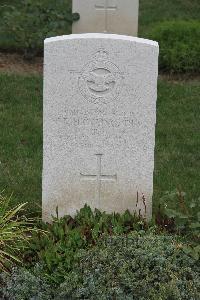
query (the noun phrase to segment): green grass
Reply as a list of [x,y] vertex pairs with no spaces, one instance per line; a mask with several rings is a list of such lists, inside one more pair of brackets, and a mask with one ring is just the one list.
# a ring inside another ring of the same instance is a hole
[[[30,77],[0,74],[0,134],[1,138],[0,145],[0,190],[5,190],[7,194],[13,192],[16,203],[29,201],[29,210],[35,213],[39,210],[37,205],[41,205],[41,183],[42,161],[42,77]],[[159,80],[157,111],[156,145],[155,158],[154,202],[154,207],[158,202],[158,200],[164,191],[171,191],[178,187],[187,192],[190,198],[200,196],[200,178],[199,174],[200,166],[200,124],[199,120],[200,112],[199,98],[200,92],[200,85],[198,82],[178,83],[171,83]]]
[[177,188],[179,188],[188,194],[188,199],[200,197],[200,178],[199,174],[200,166],[200,123],[199,119],[200,111],[199,99],[200,91],[200,82],[182,83],[170,83],[160,80],[158,90],[157,115],[155,161],[154,192],[154,207],[158,203],[158,199],[162,195],[163,191],[171,191]]
[[155,24],[156,23],[161,22],[167,20],[188,20],[195,19],[200,20],[200,0],[140,0],[139,23],[139,36],[148,36],[148,33]]
[[16,202],[29,202],[30,211],[35,211],[38,209],[36,205],[41,203],[41,193],[42,149],[42,83],[41,78],[35,77],[9,76],[0,74],[0,134],[1,138],[0,143],[0,191],[5,190],[8,194],[14,191],[14,197]]

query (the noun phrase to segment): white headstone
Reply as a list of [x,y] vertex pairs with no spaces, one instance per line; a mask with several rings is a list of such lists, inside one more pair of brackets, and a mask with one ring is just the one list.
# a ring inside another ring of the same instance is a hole
[[73,0],[73,13],[80,13],[80,20],[73,23],[72,31],[74,34],[81,33],[86,33],[90,32],[97,33],[99,32],[104,33],[110,33],[123,34],[133,36],[137,36],[138,30],[138,18],[139,4],[139,0]]
[[44,92],[44,142],[43,165],[43,218],[46,222],[51,219],[51,215],[55,215],[57,206],[60,217],[67,214],[74,215],[86,202],[92,209],[97,208],[103,211],[112,212],[124,212],[127,208],[131,211],[136,210],[150,218],[152,205],[154,157],[157,87],[158,59],[158,44],[152,41],[119,35],[105,34],[84,34],[51,38],[45,39]]

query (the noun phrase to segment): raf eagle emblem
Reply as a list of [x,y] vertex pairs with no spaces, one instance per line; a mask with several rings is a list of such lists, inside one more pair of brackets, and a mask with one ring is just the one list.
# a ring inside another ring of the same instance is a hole
[[81,94],[83,95],[86,100],[96,104],[106,104],[112,101],[118,97],[121,91],[122,87],[122,81],[123,77],[122,73],[118,67],[114,63],[109,60],[109,54],[105,49],[100,49],[94,56],[92,60],[85,65],[80,73],[78,82]]
[[87,81],[88,88],[89,88],[91,92],[103,93],[104,94],[111,91],[115,84],[115,79],[113,75],[109,71],[105,70],[97,70],[90,72],[90,73],[86,79]]

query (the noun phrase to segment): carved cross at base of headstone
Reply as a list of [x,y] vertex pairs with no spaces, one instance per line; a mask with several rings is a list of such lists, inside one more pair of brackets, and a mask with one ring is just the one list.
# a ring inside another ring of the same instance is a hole
[[117,10],[117,7],[116,0],[98,0],[97,3],[96,5],[95,3],[95,9],[97,10],[104,11],[105,15],[105,28],[104,32],[107,33],[108,31],[108,13],[109,11],[113,11]]
[[81,177],[81,180],[91,181],[95,181],[97,182],[98,198],[98,208],[100,207],[101,197],[101,191],[102,181],[105,181],[116,182],[117,178],[117,175],[106,175],[102,174],[102,158],[103,154],[96,154],[97,160],[97,174],[93,175],[87,175],[80,173]]

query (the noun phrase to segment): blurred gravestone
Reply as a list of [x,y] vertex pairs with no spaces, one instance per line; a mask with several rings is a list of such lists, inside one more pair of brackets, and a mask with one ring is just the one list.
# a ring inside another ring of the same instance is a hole
[[139,4],[139,0],[73,0],[73,13],[79,13],[80,19],[73,23],[72,33],[80,33],[112,33],[128,35],[133,36],[137,36],[138,30],[138,18]]

